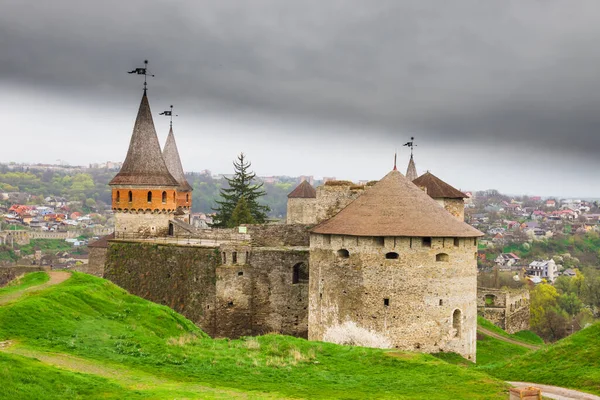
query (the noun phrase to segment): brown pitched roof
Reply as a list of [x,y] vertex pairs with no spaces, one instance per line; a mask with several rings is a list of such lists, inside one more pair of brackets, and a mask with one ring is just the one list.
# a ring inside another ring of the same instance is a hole
[[407,169],[406,176],[408,180],[412,181],[418,177],[418,176],[412,154],[411,155]]
[[162,153],[167,167],[172,176],[179,182],[179,191],[191,191],[193,190],[185,178],[185,177],[177,147],[174,136],[172,127],[171,127]]
[[178,186],[178,182],[169,172],[163,158],[158,139],[154,126],[149,103],[145,93],[142,98],[131,138],[127,155],[121,169],[117,175],[111,180],[110,185],[137,185],[160,186]]
[[435,198],[458,198],[462,199],[467,197],[465,194],[448,184],[429,172],[428,172],[412,181],[415,185],[422,188],[426,188],[426,192],[430,197]]
[[298,185],[292,192],[288,194],[287,198],[316,198],[316,192],[315,188],[310,185],[308,181],[304,181]]
[[102,237],[101,237],[97,240],[88,244],[88,248],[107,248],[108,246],[108,241],[113,239],[116,237],[115,236],[114,232],[110,234]]
[[386,176],[333,217],[313,228],[312,232],[322,234],[333,234],[357,236],[400,236],[423,237],[478,237],[484,235],[469,225],[458,220],[424,192],[407,179],[398,171],[391,171]]

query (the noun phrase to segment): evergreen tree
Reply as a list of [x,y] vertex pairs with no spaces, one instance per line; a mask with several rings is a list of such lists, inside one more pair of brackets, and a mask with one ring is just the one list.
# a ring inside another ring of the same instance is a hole
[[220,189],[220,194],[221,200],[217,200],[216,214],[213,225],[215,227],[232,227],[237,225],[232,220],[232,215],[241,198],[243,198],[246,205],[241,207],[246,207],[255,223],[264,223],[267,218],[267,212],[269,212],[269,207],[258,203],[259,199],[267,193],[262,189],[263,184],[253,184],[256,175],[249,170],[251,163],[247,161],[244,154],[242,152],[233,163],[235,171],[233,179],[226,178],[229,188]]
[[250,210],[246,201],[244,197],[241,197],[236,206],[232,214],[230,221],[229,227],[233,227],[238,226],[244,224],[252,224],[256,223],[255,219],[251,216]]

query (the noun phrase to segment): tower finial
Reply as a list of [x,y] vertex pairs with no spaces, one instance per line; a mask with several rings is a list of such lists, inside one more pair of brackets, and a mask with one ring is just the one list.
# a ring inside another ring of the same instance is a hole
[[411,137],[411,140],[403,145],[404,146],[408,146],[410,148],[411,152],[411,159],[413,156],[413,148],[417,146],[418,145],[414,144],[414,137]]
[[394,159],[394,163],[393,170],[396,171],[397,169],[397,149],[395,150]]
[[127,72],[130,74],[144,75],[144,95],[146,94],[147,90],[147,76],[155,77],[154,76],[156,75],[150,74],[149,75],[148,68],[148,59],[144,60],[144,67],[142,68],[135,68],[134,70]]
[[170,118],[170,127],[172,128],[173,115],[174,116],[179,116],[173,114],[173,105],[170,105],[170,110],[166,110],[158,114],[160,115],[169,116]]

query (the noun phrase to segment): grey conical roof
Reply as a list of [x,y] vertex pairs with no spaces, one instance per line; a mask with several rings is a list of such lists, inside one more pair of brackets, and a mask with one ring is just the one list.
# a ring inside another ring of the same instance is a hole
[[153,122],[152,116],[147,96],[144,92],[141,102],[133,130],[127,155],[121,169],[117,175],[111,180],[110,185],[132,185],[155,186],[178,186],[178,182],[171,174],[167,168],[161,151],[160,146]]
[[406,178],[411,181],[415,180],[418,176],[415,164],[413,158],[412,153],[410,159],[410,160],[408,165],[406,174]]
[[172,127],[171,126],[163,151],[163,157],[170,173],[179,183],[179,190],[184,191],[192,191],[192,188],[187,181],[185,177],[177,146],[175,140]]
[[464,222],[460,221],[442,207],[422,190],[407,179],[398,171],[394,170],[389,173],[382,179],[333,217],[323,222],[314,228],[312,232],[320,234],[329,234],[359,236],[449,237],[480,237],[482,233]]

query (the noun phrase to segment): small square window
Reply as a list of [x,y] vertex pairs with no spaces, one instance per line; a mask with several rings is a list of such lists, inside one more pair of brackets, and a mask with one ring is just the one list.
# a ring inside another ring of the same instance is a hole
[[390,299],[388,298],[384,298],[384,306],[387,306],[385,307],[389,306],[390,302]]

